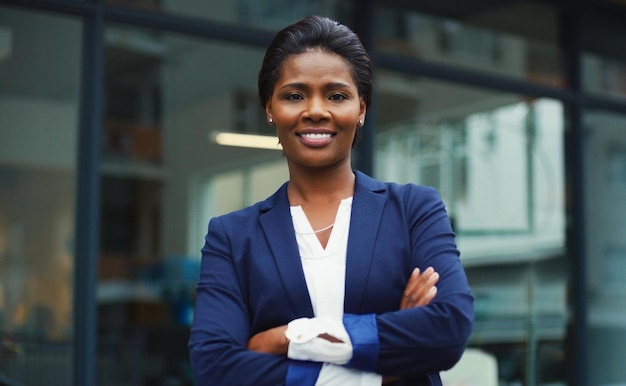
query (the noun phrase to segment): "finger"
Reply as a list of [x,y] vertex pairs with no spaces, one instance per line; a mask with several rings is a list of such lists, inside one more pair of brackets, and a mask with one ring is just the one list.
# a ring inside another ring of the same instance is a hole
[[430,303],[435,297],[437,293],[437,287],[433,286],[424,294],[424,296],[419,299],[417,303],[414,304],[415,307],[422,306],[424,306]]
[[[433,272],[421,286],[419,287],[414,296],[412,296],[414,306],[420,306],[427,305],[434,297],[436,293],[436,285],[439,279],[439,275],[437,272]],[[431,291],[435,291],[434,293]]]
[[424,272],[420,274],[418,269],[417,274],[412,275],[407,286],[405,290],[405,296],[410,297],[416,298],[420,296],[432,286],[433,280],[438,279],[432,276],[436,273],[432,267],[428,267]]
[[404,309],[407,307],[410,297],[415,290],[415,287],[418,285],[417,282],[420,276],[420,272],[419,268],[415,268],[412,273],[407,284],[403,293],[403,296],[401,300],[400,309]]
[[427,277],[427,278],[424,284],[426,286],[430,288],[431,287],[435,285],[438,281],[440,277],[438,273],[434,271]]
[[415,268],[411,274],[407,283],[407,285],[404,292],[404,295],[407,296],[412,292],[417,285],[418,282],[421,275],[420,269],[419,268]]
[[415,302],[420,298],[427,289],[423,289],[427,284],[428,279],[434,271],[432,268],[428,269],[422,273],[419,268],[415,268],[412,273],[410,277],[404,292],[404,295],[401,301],[400,309],[404,309],[406,308],[413,307]]
[[406,288],[404,296],[401,302],[401,309],[426,305],[434,298],[434,294],[429,292],[439,280],[439,274],[430,267],[422,273],[419,277],[412,276],[409,283]]

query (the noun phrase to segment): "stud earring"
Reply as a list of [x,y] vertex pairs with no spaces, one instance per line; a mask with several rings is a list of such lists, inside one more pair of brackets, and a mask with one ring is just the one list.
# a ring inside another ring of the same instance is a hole
[[270,124],[273,124],[273,119],[270,117],[268,120],[269,125]]
[[359,122],[358,122],[360,127],[362,127],[364,125],[364,121],[363,120],[359,120]]

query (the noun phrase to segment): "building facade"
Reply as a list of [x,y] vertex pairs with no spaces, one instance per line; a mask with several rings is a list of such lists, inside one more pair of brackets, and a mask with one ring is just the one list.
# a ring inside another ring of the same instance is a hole
[[[277,0],[0,0],[0,385],[77,386],[192,385],[186,346],[203,239],[209,218],[262,200],[287,180],[287,168],[257,99],[256,78],[265,48],[276,30],[308,14],[327,15],[351,27],[362,39],[375,65],[375,95],[353,166],[379,179],[436,186],[446,203],[476,301],[476,322],[467,350],[496,363],[491,374],[500,386],[534,385],[625,386],[626,292],[626,50],[626,2],[619,0],[471,0],[409,1]],[[223,142],[229,133],[270,137],[270,145],[264,149]],[[447,386],[466,384],[471,371],[465,368],[443,374]]]

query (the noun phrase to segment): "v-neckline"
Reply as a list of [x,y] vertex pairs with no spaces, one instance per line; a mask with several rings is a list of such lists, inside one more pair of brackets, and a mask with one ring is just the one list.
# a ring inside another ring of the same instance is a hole
[[[323,245],[317,234],[313,229],[303,209],[300,205],[290,207],[296,233],[308,240],[309,245],[315,245],[319,252],[315,254],[321,257],[334,253],[334,249],[336,249],[335,241],[336,237],[336,226],[342,224],[337,224],[347,212],[351,211],[352,197],[347,197],[349,198],[342,199],[338,207],[334,220],[333,225],[330,229],[330,233],[327,240],[326,245]],[[315,238],[315,243],[309,238],[311,237]]]

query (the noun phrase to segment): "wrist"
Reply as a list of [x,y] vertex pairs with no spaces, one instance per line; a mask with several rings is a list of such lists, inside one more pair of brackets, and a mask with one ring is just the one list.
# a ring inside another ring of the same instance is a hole
[[290,342],[290,340],[287,336],[286,332],[287,330],[287,326],[280,326],[282,327],[278,327],[279,331],[279,344],[277,352],[281,355],[287,355]]

